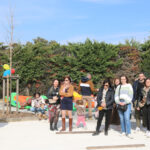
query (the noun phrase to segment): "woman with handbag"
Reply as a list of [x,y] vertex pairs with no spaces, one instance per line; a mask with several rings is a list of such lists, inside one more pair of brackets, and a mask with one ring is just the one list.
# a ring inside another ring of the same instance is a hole
[[141,102],[140,100],[138,104],[139,108],[140,109],[141,109],[143,113],[144,119],[145,117],[145,122],[147,127],[146,136],[149,137],[150,137],[150,78],[147,78],[145,82],[145,85],[142,91]]
[[96,131],[93,133],[93,137],[94,136],[99,134],[99,129],[100,129],[103,117],[105,114],[105,120],[106,118],[105,125],[105,130],[104,134],[107,135],[108,135],[108,129],[110,122],[111,116],[114,100],[114,92],[112,88],[111,89],[111,85],[109,81],[110,80],[105,80],[103,83],[103,85],[99,90],[97,98],[98,107],[97,105],[99,111],[99,115],[97,123]]
[[[59,82],[56,78],[53,82],[53,86],[48,89],[47,97],[48,99],[49,117],[50,125],[50,130],[58,130],[57,127],[58,120],[60,111],[60,102],[59,87]],[[54,122],[54,126],[53,128],[53,124]]]
[[127,137],[132,138],[133,138],[131,134],[131,124],[130,120],[131,110],[131,104],[133,96],[133,90],[132,85],[128,83],[128,78],[124,75],[120,77],[121,85],[117,87],[116,91],[115,92],[115,102],[116,102],[119,115],[120,119],[122,135],[127,135]]
[[72,84],[71,83],[71,78],[68,76],[67,75],[64,79],[64,83],[61,85],[60,92],[59,91],[61,98],[61,103],[62,119],[62,127],[61,131],[65,131],[66,130],[65,125],[66,112],[67,114],[68,112],[69,120],[69,131],[72,131],[72,118],[73,102],[73,94],[74,88]]

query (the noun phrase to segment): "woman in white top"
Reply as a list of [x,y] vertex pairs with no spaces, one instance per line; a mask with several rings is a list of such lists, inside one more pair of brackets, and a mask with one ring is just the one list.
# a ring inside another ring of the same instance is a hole
[[[131,124],[130,120],[131,108],[131,104],[133,96],[133,89],[131,84],[129,83],[128,82],[128,78],[124,75],[120,77],[121,84],[118,86],[115,92],[115,101],[118,107],[118,111],[120,119],[122,135],[126,135],[130,138],[132,138],[131,133]],[[126,105],[127,109],[125,110],[119,109],[119,105],[123,107],[124,106]]]

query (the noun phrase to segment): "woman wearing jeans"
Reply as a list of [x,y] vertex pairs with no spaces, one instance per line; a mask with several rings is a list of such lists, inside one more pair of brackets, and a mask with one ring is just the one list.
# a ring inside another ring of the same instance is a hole
[[131,124],[130,120],[131,108],[131,104],[133,96],[133,89],[131,85],[131,84],[128,83],[128,79],[124,74],[123,77],[122,75],[120,79],[121,81],[121,85],[117,87],[117,88],[115,92],[115,101],[117,105],[121,105],[122,106],[127,105],[127,107],[126,111],[123,111],[119,109],[118,110],[119,115],[120,119],[121,127],[122,135],[126,135],[130,138],[132,138],[131,133]]

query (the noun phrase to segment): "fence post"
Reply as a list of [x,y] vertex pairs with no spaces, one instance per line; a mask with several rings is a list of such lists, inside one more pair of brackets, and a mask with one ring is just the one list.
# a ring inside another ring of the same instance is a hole
[[9,112],[8,107],[9,109],[9,76],[7,76],[7,115]]
[[19,78],[17,74],[17,78],[16,91],[16,111],[18,114],[18,101],[19,89]]
[[5,78],[3,78],[3,110],[2,114],[4,114],[5,110],[5,87],[6,89],[5,82]]

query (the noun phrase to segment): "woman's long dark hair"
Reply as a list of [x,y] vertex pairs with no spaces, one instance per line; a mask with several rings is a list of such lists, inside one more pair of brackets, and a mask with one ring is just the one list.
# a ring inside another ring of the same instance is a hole
[[126,79],[126,83],[129,83],[129,80],[127,76],[125,75],[121,75],[120,78],[120,84],[122,84],[121,81],[121,77],[125,77]]
[[60,83],[58,79],[54,79],[52,83],[52,87],[53,86],[55,81],[57,80],[58,82],[58,87],[60,87]]
[[102,85],[103,89],[106,82],[107,83],[109,84],[109,88],[113,87],[112,86],[111,83],[109,79],[105,79],[103,82],[103,87]]

